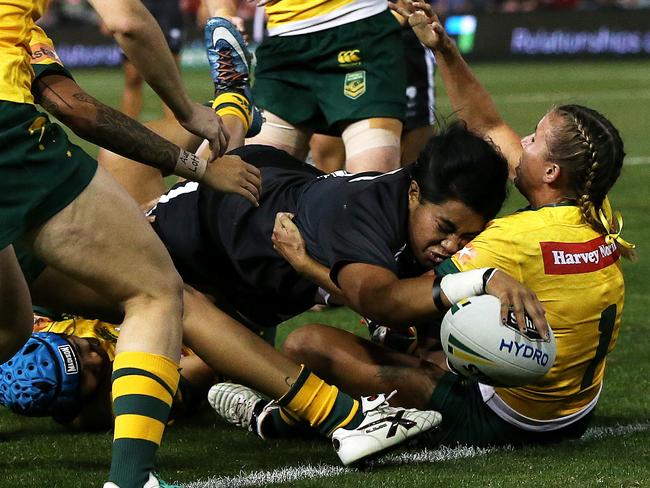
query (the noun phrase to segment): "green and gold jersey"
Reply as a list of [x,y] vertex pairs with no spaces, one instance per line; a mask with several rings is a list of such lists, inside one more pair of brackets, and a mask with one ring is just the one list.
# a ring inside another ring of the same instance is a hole
[[32,50],[32,37],[37,36],[42,42],[47,38],[41,28],[36,25],[36,21],[41,17],[47,6],[48,0],[16,0],[8,1],[0,0],[0,100],[21,103],[33,103],[33,97],[31,93],[31,86],[33,75],[31,64],[31,58],[35,54]]
[[54,321],[47,318],[35,316],[34,327],[34,332],[50,332],[62,334],[67,336],[74,335],[79,337],[97,339],[100,343],[101,347],[105,350],[110,360],[113,361],[115,356],[115,347],[119,333],[119,327],[115,325],[97,320],[89,320],[77,317],[58,321]]
[[283,35],[297,35],[320,31],[370,17],[386,10],[388,2],[380,0],[271,0],[257,3],[265,6],[266,13],[268,18],[267,27],[270,36]]
[[551,370],[536,384],[514,388],[494,388],[495,392],[505,404],[524,418],[545,421],[550,421],[577,414],[596,400],[603,380],[607,353],[614,348],[620,328],[624,297],[624,282],[616,243],[607,244],[604,237],[583,222],[578,208],[572,205],[542,207],[536,210],[526,210],[492,221],[484,231],[451,259],[451,263],[461,271],[484,267],[496,267],[516,278],[535,292],[545,308],[548,321],[554,332],[557,345],[557,357]]
[[[116,343],[119,336],[119,326],[98,320],[91,320],[77,317],[61,320],[52,320],[46,317],[35,316],[33,332],[52,332],[67,335],[74,335],[83,338],[88,338],[97,339],[102,347],[106,352],[111,362],[114,360]],[[193,352],[187,347],[183,346],[182,351],[182,357],[193,355]]]

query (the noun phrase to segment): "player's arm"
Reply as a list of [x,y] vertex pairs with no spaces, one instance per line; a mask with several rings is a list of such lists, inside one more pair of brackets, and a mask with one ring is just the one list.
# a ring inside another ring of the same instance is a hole
[[509,163],[511,180],[514,176],[514,169],[518,164],[521,153],[520,137],[501,117],[489,93],[476,77],[460,54],[456,45],[448,35],[429,5],[425,3],[399,1],[399,5],[389,4],[393,10],[408,18],[409,23],[421,42],[435,52],[438,70],[442,77],[449,100],[460,118],[468,124],[469,129],[489,138],[499,147]]
[[179,147],[150,130],[143,125],[118,111],[104,104],[86,92],[72,79],[66,76],[57,74],[47,74],[38,78],[34,84],[35,99],[43,108],[73,130],[80,137],[127,158],[143,162],[160,169],[166,173],[173,173],[180,151]]
[[379,266],[361,263],[351,263],[342,267],[338,273],[337,281],[349,305],[359,313],[387,326],[399,328],[406,324],[421,324],[434,317],[438,317],[454,304],[464,298],[487,293],[498,297],[502,302],[501,319],[505,320],[509,307],[514,311],[520,324],[525,324],[524,311],[530,315],[536,327],[545,338],[548,333],[548,327],[542,306],[534,293],[521,283],[502,271],[491,268],[482,268],[443,277],[434,277],[430,275],[407,279],[399,279],[392,271]]
[[300,275],[311,281],[330,294],[332,302],[339,304],[347,304],[344,296],[341,291],[330,278],[330,269],[315,260],[307,253],[304,241],[297,227],[292,220],[294,215],[284,212],[279,212],[276,216],[272,237],[273,247]]
[[[46,72],[35,80],[33,88],[37,102],[47,111],[56,117],[81,137],[124,157],[159,169],[166,174],[171,173],[192,180],[202,182],[219,191],[238,193],[256,205],[259,198],[260,174],[258,169],[235,156],[222,156],[209,165],[192,153],[180,148],[124,114],[104,104],[86,92],[70,77],[54,71],[50,73]],[[132,165],[133,171],[137,171],[137,166]]]
[[187,130],[208,140],[212,149],[211,161],[224,153],[228,144],[228,136],[223,126],[221,118],[209,108],[191,101],[182,83],[180,74],[158,24],[152,16],[139,0],[89,0],[131,62],[136,66],[147,82],[173,112],[175,116]]

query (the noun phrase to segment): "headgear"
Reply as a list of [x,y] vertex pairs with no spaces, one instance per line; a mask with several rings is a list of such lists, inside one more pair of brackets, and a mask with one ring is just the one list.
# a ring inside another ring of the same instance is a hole
[[81,369],[80,361],[74,346],[62,335],[49,332],[36,332],[14,357],[0,366],[0,403],[6,406],[15,413],[28,416],[48,416],[67,417],[76,415],[80,409],[79,400]]

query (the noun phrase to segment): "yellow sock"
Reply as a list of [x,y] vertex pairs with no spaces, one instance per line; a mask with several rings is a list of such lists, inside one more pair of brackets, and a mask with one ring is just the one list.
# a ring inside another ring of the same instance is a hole
[[234,92],[225,92],[220,94],[219,94],[213,102],[212,107],[219,116],[231,115],[240,119],[244,127],[244,132],[247,132],[252,121],[252,112],[249,100],[244,95]]
[[299,418],[307,421],[312,427],[316,427],[322,434],[329,435],[338,428],[346,426],[357,426],[364,417],[359,408],[359,402],[348,395],[340,391],[337,387],[330,385],[303,367],[295,383],[283,397],[278,400],[278,404],[284,407]]

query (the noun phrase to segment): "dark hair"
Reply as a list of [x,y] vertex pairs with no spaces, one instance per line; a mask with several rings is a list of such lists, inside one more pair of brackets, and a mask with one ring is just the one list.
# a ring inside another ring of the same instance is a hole
[[429,140],[426,146],[410,169],[411,176],[419,184],[421,199],[438,204],[451,200],[460,201],[488,220],[493,219],[501,208],[507,195],[508,164],[506,160],[491,143],[468,130],[464,121],[456,121],[443,128]]
[[[604,115],[592,109],[579,105],[559,105],[548,112],[559,118],[559,123],[554,123],[550,137],[547,141],[548,151],[548,159],[558,164],[569,176],[570,195],[565,196],[575,199],[581,211],[584,220],[598,232],[607,234],[618,230],[612,221],[607,229],[598,216],[602,208],[605,214],[610,213],[605,202],[607,194],[620,175],[625,155],[623,142],[618,131]],[[624,256],[632,257],[633,253],[619,247]]]

